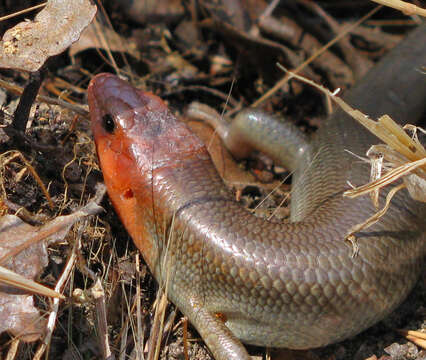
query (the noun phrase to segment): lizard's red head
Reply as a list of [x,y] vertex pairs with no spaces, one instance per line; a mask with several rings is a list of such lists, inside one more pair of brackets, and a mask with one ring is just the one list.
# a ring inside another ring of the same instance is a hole
[[[153,238],[146,233],[153,230],[139,219],[144,213],[145,219],[150,217],[149,213],[153,208],[154,197],[152,191],[152,183],[154,174],[163,168],[179,166],[179,160],[200,151],[205,151],[205,147],[197,137],[190,132],[186,125],[178,121],[169,111],[165,103],[158,97],[150,93],[138,90],[125,81],[112,74],[99,74],[92,79],[88,88],[88,98],[92,128],[100,164],[109,195],[117,212],[136,244],[143,253],[150,251],[151,246],[144,241],[144,238]],[[152,258],[149,254],[144,259]]]

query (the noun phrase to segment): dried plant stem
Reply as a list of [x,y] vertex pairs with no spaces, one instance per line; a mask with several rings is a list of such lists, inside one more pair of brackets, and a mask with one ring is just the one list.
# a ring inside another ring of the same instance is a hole
[[408,330],[398,330],[399,333],[404,336],[404,337],[418,346],[424,349],[426,349],[426,333],[418,331]]
[[136,306],[136,318],[137,338],[138,340],[135,345],[137,357],[137,359],[144,359],[143,347],[144,349],[143,341],[144,337],[143,336],[142,315],[141,296],[141,289],[140,282],[141,284],[140,269],[140,259],[139,252],[136,256],[136,300],[135,298]]
[[[60,106],[76,113],[88,119],[88,111],[83,108],[82,106],[78,105],[71,104],[67,102],[60,99],[50,97],[41,95],[36,96],[36,101]],[[8,82],[0,78],[0,87],[1,87],[13,93],[18,95],[22,94],[24,89],[17,85]]]
[[[66,265],[64,270],[55,287],[55,290],[59,292],[62,289],[69,277],[76,261],[78,253],[81,248],[81,240],[82,234],[87,225],[87,220],[79,227],[77,237]],[[50,343],[52,335],[54,330],[59,308],[59,299],[54,299],[51,313],[50,313],[48,321],[46,334],[35,354],[32,360],[40,360],[47,348]]]
[[12,340],[8,350],[8,352],[4,360],[15,360],[18,349],[20,343],[20,339],[18,338],[16,338]]
[[[0,160],[2,159],[1,158],[9,154],[14,154],[12,155],[13,159],[16,156],[20,158],[34,178],[42,191],[46,198],[50,208],[53,210],[54,206],[53,202],[45,186],[40,177],[32,165],[29,163],[21,152],[12,150],[12,151],[5,152],[5,153],[0,156]],[[5,167],[6,161],[1,164],[1,165]]]
[[406,15],[418,15],[426,17],[426,10],[411,3],[399,0],[370,0],[376,3],[390,7],[398,10],[402,12]]
[[351,228],[346,235],[345,238],[353,243],[353,239],[351,239],[354,235],[356,233],[369,227],[373,225],[385,214],[388,209],[390,205],[391,200],[396,193],[400,190],[406,187],[403,183],[396,186],[389,191],[386,198],[386,202],[384,207],[362,223],[356,225]]
[[96,310],[96,326],[101,349],[103,355],[103,359],[111,359],[112,353],[109,344],[108,332],[107,317],[107,313],[105,301],[105,293],[102,286],[100,279],[98,278],[95,283],[91,290],[91,294],[95,302]]
[[370,192],[375,188],[380,187],[386,186],[411,172],[415,169],[421,166],[426,165],[426,158],[402,165],[388,172],[380,178],[375,181],[359,187],[358,188],[345,191],[343,195],[351,198],[355,198]]
[[1,22],[14,17],[19,16],[26,13],[31,11],[36,10],[43,7],[48,3],[46,2],[39,4],[32,7],[30,7],[14,13],[1,17],[0,18],[0,22]]
[[4,267],[0,266],[0,283],[4,283],[33,293],[55,298],[64,299],[65,297],[60,293],[49,288],[45,286],[35,282]]
[[[353,108],[334,93],[310,80],[287,70],[279,65],[288,75],[304,82],[316,88],[328,96],[339,105],[341,109],[360,123],[395,151],[407,159],[405,163],[390,171],[378,179],[368,184],[352,190],[346,191],[343,195],[353,198],[368,193],[376,191],[380,188],[391,183],[405,175],[407,175],[417,169],[426,170],[426,151],[422,145],[407,135],[401,127],[397,124],[387,115],[381,116],[378,121],[370,119],[360,111]],[[387,195],[385,206],[379,211],[362,223],[354,226],[349,230],[345,238],[355,244],[354,234],[373,225],[385,214],[389,207],[392,197],[400,190],[406,187],[405,182],[392,188]]]
[[184,356],[185,360],[189,360],[188,341],[188,318],[186,317],[184,317],[182,322],[183,324],[183,348]]
[[[288,72],[289,76],[304,82],[316,88],[330,97],[335,102],[339,105],[341,109],[360,123],[376,136],[395,150],[403,155],[410,161],[416,161],[426,157],[426,151],[420,144],[416,142],[407,135],[400,126],[395,123],[388,115],[384,115],[377,121],[371,119],[360,111],[353,108],[343,100],[329,90],[318,84],[297,74],[289,71],[280,65],[278,65],[283,71]],[[422,169],[426,170],[426,166],[422,165]]]

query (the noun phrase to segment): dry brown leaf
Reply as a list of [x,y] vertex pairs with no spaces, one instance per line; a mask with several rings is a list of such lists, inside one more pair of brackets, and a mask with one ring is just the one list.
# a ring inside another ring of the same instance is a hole
[[242,188],[248,184],[253,184],[257,182],[256,178],[251,174],[240,167],[235,161],[230,153],[222,144],[221,140],[211,127],[203,122],[195,121],[188,121],[187,124],[191,129],[206,145],[214,163],[224,181],[238,189]]
[[98,20],[98,23],[95,27],[94,23],[90,24],[82,33],[80,39],[71,46],[69,52],[69,56],[74,56],[80,52],[88,49],[95,48],[106,50],[106,49],[117,52],[125,52],[138,59],[140,59],[140,54],[135,43],[124,38],[118,34],[112,29],[103,25]]
[[[14,336],[18,336],[25,341],[36,341],[43,333],[45,320],[41,317],[39,312],[34,306],[32,295],[29,295],[23,291],[7,285],[0,283],[0,333],[7,331],[12,332]],[[27,278],[34,279],[43,269],[47,265],[48,261],[46,246],[44,242],[39,242],[32,245],[7,261],[4,266]],[[19,217],[12,215],[6,215],[0,219],[0,256],[2,256],[18,246],[22,245],[27,239],[25,235],[34,232],[34,227],[23,222]]]
[[90,0],[76,0],[72,1],[64,0],[49,0],[45,8],[39,12],[33,21],[25,21],[20,23],[6,32],[0,44],[0,67],[7,68],[19,69],[33,72],[38,70],[45,62],[50,57],[61,53],[80,37],[81,32],[86,28],[96,14],[96,6],[91,4]]
[[[73,224],[84,217],[98,213],[103,209],[94,202],[90,202],[88,205],[70,215],[58,217],[41,227],[35,227],[23,222],[19,217],[12,215],[7,215],[0,218],[0,265],[12,271],[29,279],[35,279],[48,263],[46,245],[53,242],[62,241]],[[26,341],[34,341],[42,336],[45,326],[45,319],[41,317],[33,302],[33,296],[24,291],[11,286],[0,283],[0,333],[8,331]]]

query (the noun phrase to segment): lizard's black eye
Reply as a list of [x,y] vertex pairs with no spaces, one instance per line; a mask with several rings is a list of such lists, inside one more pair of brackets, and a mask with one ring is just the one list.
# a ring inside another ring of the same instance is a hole
[[102,118],[102,125],[105,130],[109,133],[111,134],[114,132],[115,126],[114,120],[110,114],[105,114]]

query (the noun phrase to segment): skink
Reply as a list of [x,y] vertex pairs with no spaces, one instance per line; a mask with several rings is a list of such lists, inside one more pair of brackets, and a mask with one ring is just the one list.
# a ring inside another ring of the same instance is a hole
[[[100,74],[92,79],[88,91],[92,127],[100,163],[111,201],[125,226],[158,282],[167,286],[167,295],[191,321],[217,359],[250,359],[242,343],[297,349],[320,347],[352,336],[381,320],[401,303],[412,288],[422,269],[426,246],[426,207],[410,199],[404,189],[395,196],[386,215],[375,226],[357,234],[358,256],[352,257],[352,247],[343,239],[349,228],[368,218],[375,211],[368,197],[352,200],[343,198],[342,193],[350,183],[359,185],[368,181],[369,168],[344,150],[361,155],[378,140],[340,110],[327,119],[309,145],[301,141],[301,149],[293,159],[282,145],[270,151],[276,160],[282,151],[291,167],[295,167],[291,222],[279,224],[258,218],[235,202],[214,167],[204,145],[187,127],[173,116],[161,99],[152,94],[137,89],[112,74]],[[426,77],[417,70],[426,63],[426,26],[422,25],[413,32],[344,97],[347,101],[372,117],[387,114],[400,121],[414,121],[426,112]],[[264,122],[255,113],[245,117],[250,128],[264,134],[281,134],[278,125]],[[232,132],[227,141],[229,146],[239,142]],[[299,165],[291,164],[297,158]]]

